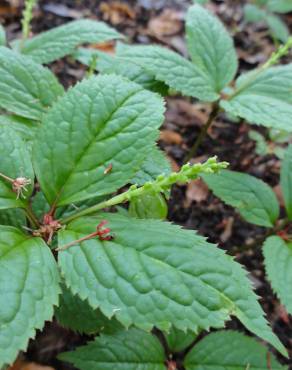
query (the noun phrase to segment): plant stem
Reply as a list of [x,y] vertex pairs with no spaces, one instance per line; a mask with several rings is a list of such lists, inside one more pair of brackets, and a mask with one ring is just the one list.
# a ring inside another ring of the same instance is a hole
[[197,152],[198,149],[205,138],[207,134],[209,128],[218,114],[220,109],[218,100],[217,102],[213,103],[211,112],[208,118],[208,119],[203,126],[195,142],[187,154],[185,158],[183,163],[187,163],[190,159],[194,157]]
[[286,44],[280,46],[276,52],[274,52],[266,62],[253,72],[250,72],[248,76],[240,86],[229,96],[227,100],[230,100],[236,96],[245,89],[263,72],[267,69],[276,64],[277,64],[280,59],[281,58],[289,53],[289,51],[292,46],[292,37],[289,37],[289,38],[286,43]]
[[54,250],[58,251],[62,251],[66,250],[72,246],[73,246],[82,242],[93,238],[97,236],[98,235],[97,232],[95,232],[79,239],[73,241],[63,246],[59,247]]
[[86,74],[86,77],[89,78],[94,75],[96,69],[97,63],[97,55],[92,55],[92,58],[91,58],[88,70]]
[[[118,195],[106,201],[104,201],[93,206],[83,210],[75,213],[70,216],[66,217],[65,219],[61,219],[60,222],[63,224],[65,224],[72,221],[77,218],[91,214],[95,213],[100,210],[119,204],[123,203],[128,200],[127,199],[126,193],[128,193],[128,191],[126,192]],[[136,190],[140,190],[141,195],[142,193],[142,187]]]
[[143,194],[152,194],[163,193],[169,190],[172,185],[178,182],[182,183],[186,183],[199,177],[203,173],[215,173],[228,166],[228,162],[217,162],[217,157],[212,157],[205,162],[192,165],[186,164],[181,168],[179,172],[174,172],[168,175],[159,175],[154,181],[145,183],[143,186],[139,187],[136,185],[132,185],[127,191],[116,196],[108,200],[104,201],[86,209],[79,211],[64,219],[59,220],[60,223],[65,224],[79,217],[95,213],[100,210],[106,208],[129,201],[134,198],[141,196]]
[[10,176],[3,175],[5,174],[0,173],[0,177],[1,177],[7,181],[11,183],[13,183],[15,180],[14,179],[9,177]]
[[40,224],[37,218],[33,212],[30,205],[28,205],[27,208],[25,208],[26,215],[29,220],[33,226],[39,228],[40,226]]

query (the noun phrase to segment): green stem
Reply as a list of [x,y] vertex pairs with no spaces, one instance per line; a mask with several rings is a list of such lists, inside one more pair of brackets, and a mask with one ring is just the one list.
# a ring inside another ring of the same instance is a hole
[[227,167],[228,163],[224,162],[217,162],[217,158],[213,157],[208,159],[205,163],[198,163],[193,165],[187,164],[184,165],[179,172],[174,172],[167,176],[163,175],[158,176],[157,179],[152,182],[148,182],[139,188],[137,185],[132,185],[129,190],[110,199],[97,204],[93,206],[75,213],[72,215],[63,219],[59,220],[63,225],[80,217],[95,213],[100,210],[129,201],[132,199],[147,193],[163,193],[169,190],[172,185],[178,182],[182,183],[186,183],[199,177],[203,173],[215,173],[222,169]]
[[39,228],[40,226],[40,224],[37,218],[33,212],[30,205],[28,205],[26,209],[25,207],[25,212],[27,217],[31,223],[34,227]]
[[198,149],[205,138],[210,127],[214,120],[217,116],[219,112],[220,108],[219,106],[219,102],[218,101],[214,103],[213,103],[211,112],[206,122],[203,126],[195,142],[189,151],[184,159],[183,163],[187,163],[190,159],[194,157],[197,152]]
[[291,38],[290,36],[285,45],[280,46],[276,52],[272,53],[271,57],[261,66],[256,70],[252,74],[252,71],[249,76],[241,86],[236,90],[228,98],[228,100],[230,100],[236,96],[245,89],[263,72],[269,68],[277,63],[283,56],[287,55],[289,51],[292,46],[292,36]]
[[89,78],[94,75],[96,69],[97,63],[97,55],[92,55],[92,56],[89,66],[88,70],[86,74],[86,77]]

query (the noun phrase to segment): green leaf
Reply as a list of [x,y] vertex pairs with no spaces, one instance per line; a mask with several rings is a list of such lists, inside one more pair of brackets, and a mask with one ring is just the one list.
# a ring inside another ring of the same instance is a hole
[[269,154],[269,147],[267,142],[266,141],[264,136],[258,132],[254,130],[250,130],[248,134],[250,139],[254,140],[256,142],[256,146],[255,150],[258,155],[265,155]]
[[280,365],[272,354],[261,344],[252,338],[235,331],[219,331],[208,335],[201,340],[187,355],[184,361],[185,370],[236,370],[241,369],[266,370],[267,368],[283,370],[288,368],[287,367]]
[[163,195],[159,193],[154,194],[145,194],[130,201],[129,214],[133,217],[144,219],[144,218],[161,219],[166,219],[168,212],[168,207],[165,199]]
[[285,154],[284,159],[282,163],[280,179],[280,183],[284,198],[286,211],[290,221],[291,219],[292,221],[292,145],[289,145],[288,149],[285,152]]
[[23,210],[21,209],[8,209],[6,210],[1,210],[0,213],[0,225],[14,226],[20,228],[22,228],[27,225],[25,214]]
[[59,307],[56,308],[55,313],[56,318],[61,325],[74,331],[81,333],[91,334],[101,332],[108,334],[113,334],[117,331],[122,330],[121,324],[115,319],[110,320],[103,315],[98,309],[93,310],[87,302],[82,300],[78,296],[74,296],[69,289],[64,286],[62,288],[62,294],[60,297]]
[[242,93],[247,93],[252,95],[256,95],[265,96],[281,101],[292,104],[292,98],[291,94],[292,84],[292,63],[288,64],[271,67],[264,71],[260,72],[257,70],[242,75],[237,79],[236,84],[236,89],[239,90],[239,95]]
[[[50,210],[50,206],[47,201],[44,195],[41,191],[40,191],[36,193],[32,199],[32,209],[34,213],[38,219],[42,219],[42,218],[46,212],[47,214]],[[59,216],[58,214],[57,218]]]
[[207,184],[209,188],[213,191],[215,195],[227,204],[236,208],[245,220],[256,225],[268,227],[272,227],[279,215],[279,205],[275,194],[269,186],[261,180],[247,174],[234,171],[223,170],[218,174],[204,174],[202,177]]
[[151,74],[141,67],[134,63],[129,62],[125,63],[119,56],[122,56],[122,52],[126,46],[120,43],[119,43],[116,49],[116,56],[113,56],[107,53],[93,49],[80,48],[73,54],[74,58],[80,62],[89,66],[95,56],[97,58],[96,63],[96,70],[104,74],[115,74],[123,76],[130,80],[139,84],[146,89],[156,92],[160,93],[162,95],[167,95],[169,87],[162,82],[156,80],[153,74]]
[[271,129],[270,129],[268,133],[269,137],[269,139],[275,143],[289,143],[289,142],[292,137],[292,135],[287,133],[287,132],[283,130]]
[[132,46],[123,51],[123,57],[126,62],[136,63],[149,73],[154,75],[157,80],[162,81],[174,90],[182,93],[183,95],[195,97],[201,100],[209,102],[217,100],[219,96],[214,90],[210,78],[195,65],[180,55],[166,48],[158,46]]
[[82,20],[76,20],[42,33],[26,41],[21,50],[22,53],[29,55],[34,60],[39,63],[49,63],[72,53],[77,46],[86,43],[99,43],[124,37],[122,35],[104,23],[88,19],[84,19]]
[[63,88],[58,82],[54,75],[47,69],[34,62],[28,58],[17,53],[5,47],[0,47],[0,107],[6,110],[14,113],[20,116],[37,120],[41,118],[42,114],[46,112],[48,107],[52,105],[63,92]]
[[4,28],[0,23],[0,46],[5,46],[6,44],[6,33]]
[[292,314],[292,293],[291,289],[292,279],[292,242],[286,243],[279,237],[277,236],[272,236],[265,240],[263,250],[265,267],[267,276],[271,284],[274,291],[280,299],[282,303],[287,308],[288,313]]
[[292,1],[290,0],[268,0],[267,5],[269,9],[270,10],[274,12],[283,13],[287,13],[292,11]]
[[169,161],[163,152],[155,146],[151,151],[147,157],[142,164],[139,170],[135,175],[135,176],[131,181],[131,183],[136,184],[140,186],[146,183],[146,182],[155,180],[158,176],[162,174],[169,175],[171,172],[171,166]]
[[106,219],[115,239],[109,241],[101,241],[95,238],[75,245],[59,253],[59,263],[66,283],[74,294],[78,294],[83,299],[87,299],[93,308],[99,308],[108,317],[114,316],[125,326],[135,325],[148,331],[154,326],[164,331],[168,331],[171,325],[183,331],[189,330],[195,332],[202,329],[223,327],[225,322],[231,315],[235,315],[250,330],[276,347],[281,353],[286,354],[285,349],[268,327],[249,281],[241,267],[221,250],[210,244],[192,231],[183,230],[177,226],[157,220],[140,220],[126,217],[116,214],[102,214],[98,217],[86,218],[74,221],[59,233],[59,247],[63,246],[93,232],[101,220]]
[[289,37],[289,29],[279,16],[273,15],[269,15],[267,18],[267,22],[271,31],[272,35],[277,39],[283,42],[283,43],[287,42],[287,41]]
[[209,0],[193,0],[194,3],[197,3],[203,5],[207,4]]
[[[32,185],[34,181],[34,174],[29,153],[25,143],[15,131],[10,126],[0,125],[0,159],[1,157],[0,166],[0,173],[13,179],[20,177],[24,177],[30,180]],[[27,191],[23,191],[23,196],[20,196],[17,200],[17,195],[12,188],[12,183],[0,176],[0,209],[17,208],[24,208],[27,202],[24,196],[27,198],[31,195],[33,187],[31,184],[26,186]]]
[[42,239],[29,237],[24,234],[14,227],[0,226],[0,367],[6,364],[11,364],[14,360],[20,350],[25,350],[29,339],[34,337],[36,329],[41,329],[45,321],[51,319],[53,315],[53,306],[58,303],[59,286],[58,285],[59,277],[56,263],[49,249]]
[[273,149],[273,153],[280,159],[283,160],[285,153],[285,149],[279,146],[275,146]]
[[203,71],[206,75],[210,77],[214,91],[219,93],[222,89],[232,81],[236,73],[238,66],[237,57],[233,41],[221,21],[201,6],[197,4],[189,8],[186,20],[186,29],[188,49],[192,59],[196,66]]
[[254,3],[259,6],[263,6],[266,5],[269,0],[254,0]]
[[244,17],[247,22],[259,22],[265,20],[267,16],[267,12],[263,10],[258,6],[253,4],[246,4],[244,7]]
[[165,357],[163,349],[158,339],[152,335],[136,329],[132,329],[128,331],[122,331],[114,335],[108,336],[103,334],[85,346],[78,348],[77,351],[64,353],[58,356],[59,359],[72,363],[81,370],[166,370],[165,361]]
[[64,97],[59,100],[44,118],[43,123],[35,142],[33,153],[34,167],[43,192],[50,204],[63,205],[111,193],[130,181],[139,168],[152,147],[158,135],[158,129],[163,120],[164,105],[162,99],[157,95],[145,90],[140,86],[117,76],[111,75],[94,77],[83,81],[70,90]]
[[32,141],[35,136],[37,130],[39,126],[39,123],[25,118],[13,115],[0,115],[0,125],[8,125],[21,136],[24,140],[29,142]]
[[291,93],[292,85],[292,63],[284,66],[278,66],[270,68],[262,72],[254,71],[240,76],[236,83],[236,93],[228,100],[221,100],[221,107],[231,114],[245,119],[249,122],[275,129],[281,129],[287,131],[292,132],[292,124],[290,118],[292,114],[292,97]]
[[178,330],[175,328],[171,328],[170,332],[166,335],[165,336],[169,348],[172,353],[174,352],[175,353],[183,351],[192,344],[196,338],[197,334],[195,334],[191,332],[185,332]]

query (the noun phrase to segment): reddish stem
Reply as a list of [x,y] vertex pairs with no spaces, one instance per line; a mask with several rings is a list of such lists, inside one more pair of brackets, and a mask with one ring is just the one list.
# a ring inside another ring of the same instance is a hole
[[96,230],[96,231],[88,235],[76,240],[69,243],[63,246],[56,248],[56,251],[62,251],[67,249],[75,245],[87,240],[97,237],[102,241],[107,241],[112,240],[113,237],[111,235],[107,235],[111,232],[111,228],[104,228],[102,227],[108,223],[108,221],[104,220],[97,225]]

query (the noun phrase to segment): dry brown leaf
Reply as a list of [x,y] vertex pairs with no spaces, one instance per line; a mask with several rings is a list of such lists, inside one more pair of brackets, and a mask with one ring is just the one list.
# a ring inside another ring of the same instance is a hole
[[224,220],[224,230],[221,234],[220,236],[220,240],[224,243],[228,241],[232,234],[234,221],[234,217],[228,217],[228,218]]
[[25,363],[23,360],[19,359],[17,359],[14,363],[14,364],[10,366],[7,370],[22,370],[22,368]]
[[208,117],[208,113],[206,110],[206,108],[199,104],[194,104],[182,99],[176,98],[168,98],[167,101],[168,108],[166,114],[167,121],[172,122],[180,126],[202,126],[206,121]]
[[209,159],[208,155],[204,154],[205,155],[201,155],[191,159],[190,160],[189,162],[192,164],[201,163],[199,162],[204,162]]
[[0,16],[7,17],[17,15],[19,12],[19,8],[17,6],[11,5],[0,4]]
[[105,52],[111,54],[115,54],[115,42],[113,41],[109,41],[107,42],[106,42],[98,44],[92,44],[91,43],[90,48],[98,49],[97,50]]
[[53,368],[48,366],[44,366],[33,362],[26,362],[20,359],[17,359],[14,364],[10,367],[9,366],[8,370],[56,370]]
[[168,156],[167,157],[171,165],[171,168],[173,172],[179,172],[180,168],[178,164],[172,157]]
[[28,364],[20,370],[55,370],[54,368],[46,366],[41,365],[34,363],[30,363]]
[[193,201],[195,201],[199,203],[206,200],[208,196],[209,192],[207,185],[200,179],[198,179],[190,182],[187,186],[186,194],[185,207],[189,207]]
[[151,19],[148,24],[148,30],[149,34],[157,37],[170,36],[178,33],[181,31],[183,23],[182,22],[183,18],[183,14],[179,12],[172,9],[165,9],[160,15],[156,17]]
[[277,307],[277,313],[282,320],[287,324],[289,324],[290,320],[289,321],[289,316],[284,306],[279,304]]
[[100,5],[100,10],[103,14],[103,19],[112,23],[113,24],[119,24],[126,20],[127,19],[132,19],[132,20],[136,18],[136,12],[125,3],[119,2],[121,1],[114,1],[110,2],[102,2]]
[[180,145],[183,143],[183,139],[182,136],[178,133],[174,131],[170,130],[162,130],[160,133],[160,140],[168,144],[171,144]]

